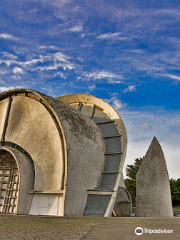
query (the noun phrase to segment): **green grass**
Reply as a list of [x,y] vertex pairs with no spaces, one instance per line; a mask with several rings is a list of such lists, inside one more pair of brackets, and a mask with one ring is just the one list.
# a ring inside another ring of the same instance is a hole
[[173,208],[178,209],[180,209],[180,206],[173,206]]

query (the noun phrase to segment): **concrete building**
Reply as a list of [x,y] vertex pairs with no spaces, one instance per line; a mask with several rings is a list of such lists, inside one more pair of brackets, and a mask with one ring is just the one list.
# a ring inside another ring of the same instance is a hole
[[137,174],[136,181],[136,217],[171,217],[173,216],[171,196],[169,178],[166,164],[163,152],[161,147],[159,143],[156,138],[154,138],[144,158]]
[[[117,206],[119,195],[122,191],[123,178],[122,173],[126,153],[127,143],[127,136],[125,127],[122,120],[114,108],[101,99],[85,94],[80,94],[61,96],[56,99],[34,91],[26,89],[15,89],[0,94],[0,135],[1,139],[0,144],[0,213],[7,213],[20,214],[43,215],[65,216],[74,215],[78,216],[87,215],[93,215],[112,216],[113,209],[120,209]],[[125,195],[125,187],[122,194]],[[125,211],[125,215],[130,214]]]

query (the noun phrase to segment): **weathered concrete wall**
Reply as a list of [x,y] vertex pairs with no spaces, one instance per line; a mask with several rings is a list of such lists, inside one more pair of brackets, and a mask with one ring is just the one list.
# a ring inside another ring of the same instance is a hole
[[65,204],[65,215],[83,215],[87,194],[85,190],[95,188],[100,180],[101,172],[103,171],[104,163],[104,148],[103,141],[100,129],[96,125],[93,121],[86,117],[82,115],[77,111],[71,108],[67,105],[62,103],[57,100],[51,99],[48,100],[53,107],[57,114],[60,120],[63,127],[64,132],[66,139],[68,155],[67,176],[67,184]]
[[[57,98],[59,100],[70,105],[73,108],[78,109],[79,106],[79,111],[83,114],[89,117],[96,122],[100,122],[113,121],[113,128],[111,124],[111,136],[118,135],[118,134],[122,137],[114,139],[105,139],[104,137],[105,149],[107,152],[111,149],[115,152],[121,152],[119,159],[120,163],[115,171],[118,172],[117,177],[114,184],[112,196],[106,211],[105,216],[111,216],[113,210],[117,195],[120,180],[125,159],[127,146],[127,134],[125,126],[121,118],[118,113],[113,107],[109,105],[109,103],[101,99],[91,95],[87,94],[73,94],[71,95],[61,96]],[[107,133],[108,135],[109,130],[108,126],[98,125],[99,129],[101,130],[105,137]],[[105,161],[108,161],[107,156]],[[119,150],[113,150],[117,148]],[[109,177],[109,183],[111,180]],[[97,190],[96,193],[97,196]],[[106,170],[107,172],[107,167]]]
[[8,125],[5,137],[6,141],[12,142],[17,144],[27,151],[33,159],[35,166],[35,171],[36,175],[35,180],[35,190],[41,191],[46,190],[57,190],[61,189],[63,174],[63,168],[62,145],[58,131],[54,122],[51,116],[45,107],[39,102],[35,100],[28,97],[22,96],[14,96],[12,102],[9,118]]
[[154,138],[143,160],[142,164],[139,169],[136,179],[136,217],[172,217],[173,215],[171,198],[169,178],[168,174],[165,160],[163,152],[161,147],[159,143],[156,138]]
[[6,92],[0,95],[0,100],[3,101],[11,96],[13,98],[9,114],[5,138],[5,141],[13,142],[20,146],[28,152],[34,161],[35,169],[35,191],[42,191],[46,194],[51,194],[51,190],[56,192],[62,188],[63,200],[65,197],[65,209],[61,211],[66,215],[82,215],[84,209],[86,198],[86,189],[97,187],[104,165],[104,147],[101,132],[94,122],[59,101],[45,95],[29,90],[23,89],[19,89]]
[[29,214],[30,206],[31,206],[32,196],[32,195],[28,193],[34,189],[34,167],[33,163],[29,157],[28,155],[22,153],[16,149],[15,149],[8,147],[0,147],[0,152],[2,151],[6,151],[10,153],[16,161],[19,172],[19,180],[18,199],[18,203],[15,212],[15,214]]
[[126,155],[127,145],[127,133],[126,128],[123,121],[118,113],[115,108],[114,108],[107,102],[102,99],[99,98],[91,95],[89,94],[72,94],[70,95],[66,95],[58,97],[56,98],[61,102],[69,104],[75,102],[80,102],[88,104],[92,104],[100,108],[101,109],[103,109],[103,112],[111,119],[115,121],[115,124],[119,132],[122,136],[121,141],[122,151],[123,149],[122,153],[120,165],[120,171],[124,170],[123,169],[124,164]]

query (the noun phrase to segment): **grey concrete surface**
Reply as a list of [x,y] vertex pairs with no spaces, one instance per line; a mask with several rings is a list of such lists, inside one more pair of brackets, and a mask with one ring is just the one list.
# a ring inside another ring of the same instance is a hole
[[63,201],[62,205],[63,211],[63,215],[83,215],[87,195],[86,190],[97,187],[99,181],[104,167],[104,146],[102,134],[100,130],[92,120],[65,104],[53,98],[28,89],[16,89],[0,94],[0,106],[1,120],[0,131],[4,136],[3,142],[10,142],[16,144],[26,151],[31,157],[34,163],[35,169],[35,180],[34,189],[34,193],[30,192],[31,196],[37,192],[48,194],[61,191],[63,195]]
[[144,158],[137,174],[136,181],[136,216],[141,217],[171,217],[173,216],[171,196],[169,178],[166,164],[164,155],[161,147],[159,143],[156,138],[154,138]]
[[63,178],[63,164],[62,145],[57,128],[51,116],[44,106],[39,102],[35,100],[28,97],[22,96],[14,96],[12,102],[9,116],[8,125],[5,137],[5,141],[16,143],[28,152],[32,158],[34,162],[36,175],[35,178],[35,186],[34,190],[40,191],[47,190],[56,190],[61,189]]
[[115,108],[109,104],[109,103],[104,100],[97,97],[93,96],[89,94],[69,94],[71,95],[66,95],[57,97],[58,100],[64,103],[68,104],[82,102],[80,103],[91,104],[98,107],[98,108],[103,110],[103,112],[107,115],[109,119],[111,119],[115,121],[115,124],[119,132],[122,136],[121,140],[122,148],[122,153],[120,167],[120,171],[124,170],[123,169],[124,164],[126,155],[127,143],[127,133],[126,128],[123,121],[121,117]]
[[[79,109],[80,114],[88,116],[96,122],[100,122],[113,121],[111,128],[111,137],[118,134],[122,137],[113,139],[114,138],[107,139],[105,134],[108,134],[109,128],[105,125],[97,125],[101,131],[104,138],[105,152],[109,152],[109,151],[113,153],[120,152],[119,159],[120,163],[118,167],[113,172],[118,172],[115,183],[114,182],[113,191],[108,206],[106,207],[106,211],[104,215],[107,217],[112,215],[112,211],[113,211],[118,191],[118,188],[120,183],[126,154],[127,144],[127,134],[125,126],[118,112],[107,102],[101,99],[91,95],[87,94],[72,94],[58,97],[57,99],[69,105],[74,109]],[[107,190],[100,183],[99,189]],[[111,182],[111,177],[108,177],[107,182]],[[93,204],[92,210],[93,209],[97,206]],[[78,108],[80,103],[82,107]],[[119,143],[117,148],[117,140]],[[104,172],[108,171],[104,168]],[[110,161],[106,159],[105,162]],[[92,215],[94,215],[93,210],[92,211]],[[105,175],[101,177],[103,179]],[[99,194],[101,194],[100,192],[99,190]]]
[[[0,215],[0,239],[3,240],[131,240],[141,239],[146,240],[158,239],[169,240],[178,240],[180,235],[180,218],[111,218],[83,217],[79,217],[69,218],[65,217],[61,218],[43,217],[21,216],[14,216]],[[138,237],[135,233],[135,228],[138,227],[153,229],[162,229],[173,230],[173,234],[144,234]]]
[[139,226],[140,222],[139,224],[128,224],[124,223],[122,224],[112,223],[93,226],[91,231],[85,236],[81,239],[86,240],[131,240],[140,240],[138,239],[149,240],[155,239],[158,240],[175,240],[179,239],[180,231],[178,225],[172,225],[160,224],[158,223],[157,225],[151,224],[144,224],[143,221],[139,221],[143,223],[141,223],[140,227],[154,230],[163,229],[161,230],[165,229],[163,228],[173,230],[173,233],[164,234],[154,233],[148,234],[150,233],[144,233],[140,236],[135,234],[135,228]]
[[104,167],[104,147],[102,135],[100,130],[93,121],[79,112],[71,108],[66,104],[62,103],[55,99],[48,97],[47,100],[51,105],[55,111],[62,125],[66,141],[67,153],[67,179],[66,186],[65,209],[65,215],[78,215],[82,217],[84,210],[87,194],[86,190],[91,189],[97,187]]

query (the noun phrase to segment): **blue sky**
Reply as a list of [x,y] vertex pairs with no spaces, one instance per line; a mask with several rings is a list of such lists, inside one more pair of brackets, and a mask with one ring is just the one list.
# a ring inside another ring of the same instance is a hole
[[170,176],[176,178],[180,177],[180,170],[179,166],[180,158],[180,36],[180,0],[157,0],[136,0],[132,1],[126,0],[93,0],[89,1],[61,0],[0,0],[0,92],[16,87],[30,88],[54,96],[75,93],[89,93],[107,100],[117,108],[127,127],[129,141],[127,159],[126,163],[132,163],[136,157],[140,157],[144,155],[153,137],[157,137],[162,145],[166,158]]

